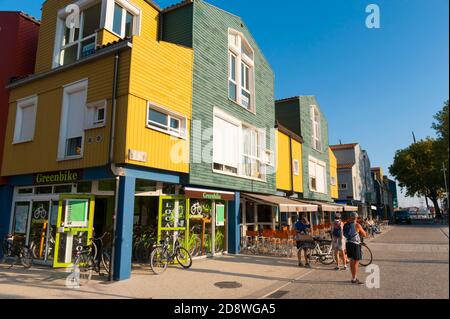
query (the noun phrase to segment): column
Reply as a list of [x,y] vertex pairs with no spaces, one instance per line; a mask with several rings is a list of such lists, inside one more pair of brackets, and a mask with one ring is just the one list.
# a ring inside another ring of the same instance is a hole
[[0,188],[0,204],[1,202],[0,209],[0,235],[2,239],[9,231],[9,227],[11,220],[11,214],[13,194],[14,187],[9,185],[2,185]]
[[238,254],[240,251],[240,218],[239,214],[240,206],[240,192],[235,192],[235,201],[229,201],[227,207],[228,205],[228,252],[231,254]]
[[113,277],[116,281],[129,279],[131,276],[133,225],[134,212],[135,188],[136,178],[127,176],[122,176],[119,183],[118,206],[116,226],[115,241],[114,272]]

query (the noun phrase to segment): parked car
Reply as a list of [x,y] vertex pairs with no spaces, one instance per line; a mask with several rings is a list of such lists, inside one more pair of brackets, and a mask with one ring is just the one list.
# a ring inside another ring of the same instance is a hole
[[403,223],[410,224],[412,223],[412,221],[410,213],[408,210],[402,210],[395,212],[395,224],[399,224]]

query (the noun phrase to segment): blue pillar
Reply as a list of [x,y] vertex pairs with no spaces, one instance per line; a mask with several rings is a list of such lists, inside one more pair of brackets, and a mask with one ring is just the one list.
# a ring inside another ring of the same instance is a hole
[[240,234],[241,234],[240,229],[240,192],[235,192],[235,200],[228,203],[228,252],[231,254],[238,254],[240,251],[240,239],[241,241]]
[[129,279],[131,277],[132,259],[132,248],[133,226],[134,211],[135,187],[136,178],[127,176],[122,176],[119,183],[118,206],[116,226],[115,246],[114,267],[113,279],[117,281]]
[[0,235],[2,239],[9,231],[9,228],[11,216],[11,211],[13,195],[13,186],[9,185],[0,185]]

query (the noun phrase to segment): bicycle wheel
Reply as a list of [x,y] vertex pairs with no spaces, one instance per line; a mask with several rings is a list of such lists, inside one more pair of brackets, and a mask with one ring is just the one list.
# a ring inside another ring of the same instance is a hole
[[169,262],[167,252],[164,248],[165,247],[158,247],[153,250],[150,260],[150,265],[152,270],[156,275],[160,275],[161,274],[167,269]]
[[81,285],[85,285],[90,281],[92,277],[93,269],[95,268],[94,263],[94,261],[91,256],[89,256],[85,254],[80,254],[76,259],[74,263],[75,277],[78,278],[78,284]]
[[361,244],[362,258],[359,262],[360,265],[365,267],[369,266],[372,262],[373,260],[373,256],[371,251],[367,245],[365,244]]
[[320,248],[322,252],[323,255],[319,258],[320,262],[324,265],[330,265],[334,263],[335,261],[331,243],[322,243],[320,246]]
[[32,265],[33,259],[29,248],[25,246],[21,248],[19,253],[20,263],[26,268],[30,268]]
[[189,251],[182,247],[181,246],[178,250],[176,254],[176,258],[179,264],[185,269],[189,269],[192,265],[192,258],[189,252]]
[[102,260],[101,261],[104,268],[108,275],[110,272],[110,264],[111,260],[109,253],[107,251],[103,251],[102,258]]

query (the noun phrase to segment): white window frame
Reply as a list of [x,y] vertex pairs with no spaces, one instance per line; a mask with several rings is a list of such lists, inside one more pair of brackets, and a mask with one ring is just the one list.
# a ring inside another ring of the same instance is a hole
[[[229,100],[234,102],[250,112],[256,113],[255,92],[255,62],[254,64],[255,53],[253,49],[242,33],[230,28],[228,31],[228,74],[228,96]],[[242,68],[244,64],[249,70],[249,80],[247,78],[249,89],[245,88],[245,83],[242,83]],[[231,54],[236,57],[235,73],[236,77],[235,81],[231,81]],[[230,81],[236,85],[236,100],[233,100],[230,96]],[[243,96],[242,92],[243,90],[250,95],[250,103],[248,107],[243,104]],[[251,51],[254,58],[252,58],[242,52],[242,47],[245,43]],[[230,43],[231,36],[236,36],[237,43]]]
[[[312,105],[311,108],[310,113],[311,111],[312,132],[311,137],[312,135],[312,146],[316,151],[320,152],[324,151],[322,149],[322,142],[321,138],[322,136],[321,119],[321,115],[319,110],[316,105]],[[316,112],[318,117],[317,122],[316,119]]]
[[[13,144],[17,144],[29,142],[33,141],[34,137],[37,118],[37,112],[38,96],[34,95],[21,99],[17,100],[16,115],[14,133],[13,140]],[[34,118],[32,132],[33,132],[31,138],[25,139],[21,139],[21,134],[23,122],[23,109],[29,107],[33,107]]]
[[293,173],[295,176],[299,176],[300,174],[300,163],[298,159],[293,159],[293,163],[292,170],[293,168]]
[[[182,115],[162,107],[156,104],[151,102],[147,102],[146,123],[147,128],[179,138],[183,139],[187,139],[187,118]],[[160,126],[165,126],[160,123],[154,122],[149,119],[150,109],[163,114],[167,116],[167,122],[164,129]],[[178,120],[180,125],[179,132],[173,130],[170,125],[172,119]]]
[[[82,79],[82,80],[68,84],[63,86],[64,90],[63,94],[63,98],[61,114],[61,120],[60,124],[59,137],[58,152],[57,161],[63,161],[83,158],[84,154],[84,150],[85,132],[81,132],[81,150],[80,155],[66,156],[67,138],[68,107],[68,96],[69,94],[83,90],[86,90],[86,97],[88,90],[88,79]],[[86,111],[86,103],[84,108]]]
[[[107,100],[105,99],[106,100],[96,101],[98,102],[88,103],[86,106],[85,127],[86,130],[100,128],[105,126],[106,124],[107,112]],[[104,116],[103,120],[99,121],[97,117],[98,115],[98,111],[100,110],[103,109],[104,111]]]
[[[123,35],[116,34],[113,30],[114,8],[116,2],[119,5],[134,16],[133,20],[132,35],[141,35],[142,14],[142,10],[135,4],[128,0],[100,0],[101,6],[100,24],[99,29],[105,29],[121,38],[124,38],[125,28],[123,25]],[[66,6],[58,11],[57,18],[56,32],[53,56],[53,68],[60,67],[61,65],[61,54],[62,50],[71,46],[76,44],[72,42],[70,45],[61,45],[65,30],[65,19],[68,14],[65,10]],[[80,0],[74,3],[79,7],[81,12],[99,0]],[[94,35],[91,35],[78,41],[77,60],[80,58],[81,45],[79,43],[88,39]],[[81,25],[82,27],[82,21],[80,21],[79,37],[83,36],[82,35]],[[122,15],[122,23],[125,23],[126,19],[126,15]],[[97,33],[95,33],[95,45],[97,43]],[[72,38],[75,31],[72,28],[71,32]]]
[[[309,180],[309,184],[310,190],[316,193],[323,194],[328,194],[327,175],[327,168],[326,163],[314,157],[310,156],[309,155],[308,164]],[[323,182],[324,192],[318,191],[318,186],[317,184],[318,180],[315,169],[314,172],[311,172],[310,166],[310,162],[313,162],[315,166],[321,166],[324,168],[323,173],[324,171]],[[312,186],[312,181],[313,177],[316,181],[316,187],[314,190]]]
[[[247,123],[245,123],[216,107],[214,107],[213,117],[217,117],[234,125],[238,127],[238,137],[239,145],[237,145],[238,151],[238,157],[239,161],[237,169],[237,173],[228,172],[224,170],[215,169],[214,165],[219,163],[214,163],[214,154],[212,159],[212,171],[219,174],[232,176],[241,178],[263,182],[267,182],[267,167],[270,166],[269,163],[271,155],[273,154],[271,150],[266,149],[267,138],[266,134],[266,130],[257,128]],[[244,127],[255,131],[262,137],[264,138],[260,138],[261,145],[260,146],[260,156],[259,158],[252,156],[250,157],[259,161],[261,166],[261,178],[251,177],[244,174],[243,160],[244,156],[248,156],[244,154]]]

